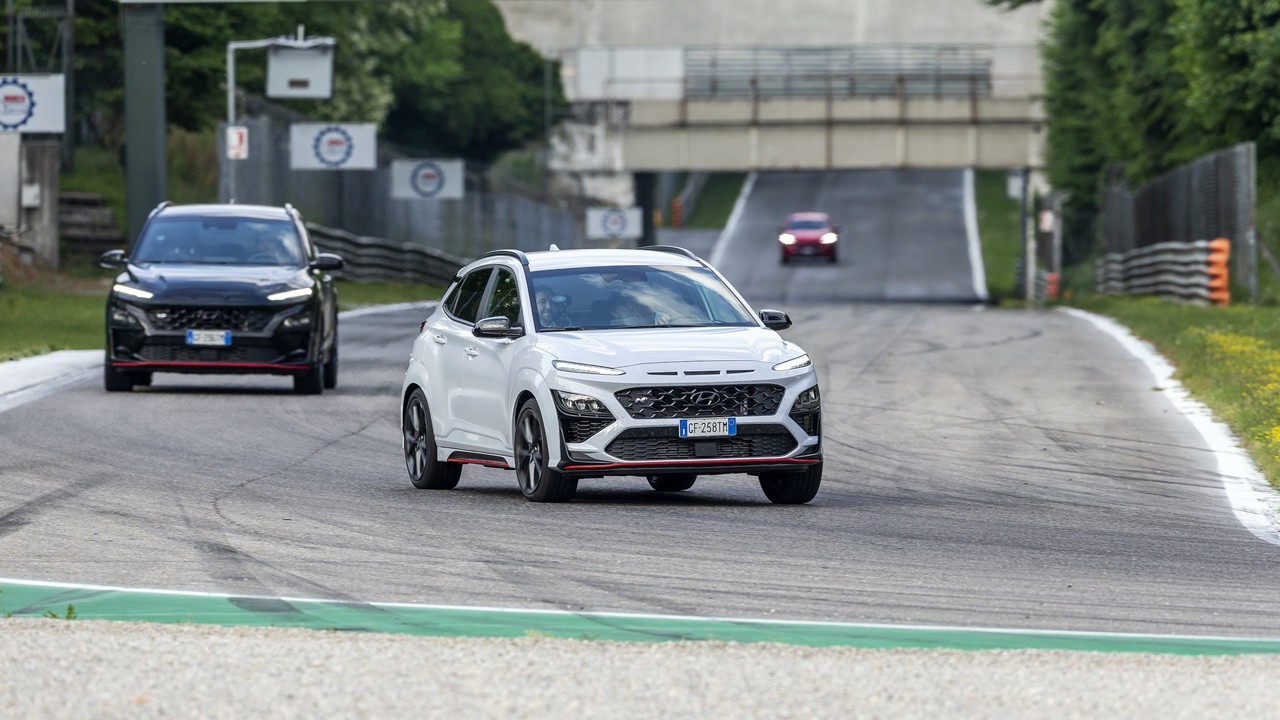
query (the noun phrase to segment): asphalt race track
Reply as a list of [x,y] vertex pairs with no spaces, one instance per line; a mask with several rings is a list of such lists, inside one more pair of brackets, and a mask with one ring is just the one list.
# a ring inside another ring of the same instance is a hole
[[[818,365],[823,389],[826,463],[822,492],[806,507],[773,506],[750,476],[706,477],[687,493],[657,494],[638,477],[584,481],[574,502],[560,506],[525,502],[510,473],[468,466],[456,491],[420,491],[410,487],[401,461],[397,395],[410,342],[425,312],[413,308],[344,319],[340,388],[316,397],[295,396],[285,378],[157,375],[154,387],[108,395],[95,378],[0,414],[0,577],[220,593],[513,608],[1006,628],[1274,637],[1280,634],[1279,548],[1256,538],[1235,520],[1205,442],[1152,383],[1144,366],[1091,324],[1061,312],[994,310],[963,304],[889,302],[907,291],[894,279],[932,267],[937,278],[919,281],[920,301],[962,295],[971,271],[965,263],[896,263],[906,221],[887,213],[879,247],[856,242],[835,267],[744,266],[746,251],[730,245],[725,269],[750,298],[788,311],[796,323],[786,336],[805,346]],[[767,237],[779,207],[799,205],[790,198],[742,213],[735,238]],[[888,177],[847,197],[955,179]],[[948,228],[929,257],[963,257],[964,236]],[[919,226],[922,233],[952,227],[958,206]],[[865,290],[883,302],[845,302]],[[845,231],[867,224],[845,217]],[[766,231],[750,233],[756,216]]]

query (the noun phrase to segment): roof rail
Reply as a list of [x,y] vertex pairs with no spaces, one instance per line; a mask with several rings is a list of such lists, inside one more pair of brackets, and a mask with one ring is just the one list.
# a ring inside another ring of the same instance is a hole
[[149,219],[156,214],[165,208],[174,204],[171,200],[165,200],[158,204],[148,215],[148,219]]
[[685,256],[698,262],[704,265],[708,264],[704,260],[686,248],[668,245],[650,245],[648,246],[639,246],[637,249],[663,252]]
[[529,265],[528,259],[525,253],[519,250],[509,249],[497,250],[488,252],[482,255],[481,258],[496,256],[502,256],[513,257],[519,260],[523,267],[527,269]]

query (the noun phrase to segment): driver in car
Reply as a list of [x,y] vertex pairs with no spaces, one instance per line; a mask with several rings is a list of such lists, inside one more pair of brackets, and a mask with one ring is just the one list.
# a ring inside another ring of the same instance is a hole
[[572,324],[566,312],[568,298],[557,293],[552,289],[543,287],[536,290],[535,295],[535,304],[539,322],[542,327],[565,327]]

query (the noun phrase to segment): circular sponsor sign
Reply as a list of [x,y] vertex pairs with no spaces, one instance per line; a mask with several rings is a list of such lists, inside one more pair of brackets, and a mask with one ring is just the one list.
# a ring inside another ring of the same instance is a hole
[[434,162],[424,161],[413,168],[410,180],[413,191],[425,198],[435,197],[443,188],[445,183],[445,174],[442,168]]
[[12,130],[19,128],[31,119],[36,104],[32,92],[26,84],[15,78],[0,78],[0,128]]
[[322,129],[317,133],[313,146],[314,153],[319,162],[328,167],[340,167],[351,157],[353,150],[353,141],[351,135],[345,130],[338,126],[329,126]]
[[625,233],[628,225],[628,221],[626,213],[619,209],[610,209],[604,213],[601,219],[602,230],[607,237],[619,237]]

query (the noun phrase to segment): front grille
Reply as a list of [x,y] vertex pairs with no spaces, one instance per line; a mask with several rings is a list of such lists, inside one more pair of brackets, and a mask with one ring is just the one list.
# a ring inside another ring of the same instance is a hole
[[768,384],[742,385],[672,386],[636,387],[616,392],[615,396],[632,417],[638,419],[714,417],[748,417],[774,415],[777,411],[785,391],[781,386]]
[[147,316],[152,326],[159,330],[167,331],[192,329],[227,330],[243,332],[262,332],[276,314],[272,310],[257,308],[210,308],[188,307],[161,307],[147,309]]
[[606,450],[609,454],[626,461],[649,461],[729,458],[779,457],[789,453],[797,447],[796,439],[783,425],[738,425],[738,435],[733,437],[686,439],[678,438],[678,428],[634,428],[623,432],[609,444]]
[[156,362],[205,362],[246,363],[271,363],[279,360],[279,354],[273,347],[237,346],[218,348],[196,347],[177,345],[157,345],[149,344],[142,347],[137,353],[138,358],[145,361]]
[[561,426],[566,442],[573,443],[580,443],[586,440],[614,422],[613,416],[605,418],[570,416],[561,413],[559,417]]

